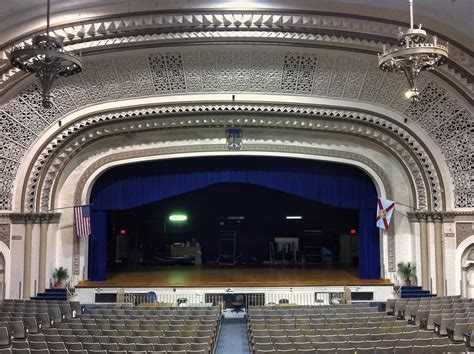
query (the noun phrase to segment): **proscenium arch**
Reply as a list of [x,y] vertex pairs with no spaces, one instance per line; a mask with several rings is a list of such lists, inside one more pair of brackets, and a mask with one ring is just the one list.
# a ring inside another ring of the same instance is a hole
[[[186,110],[186,103],[177,108],[176,103],[185,98],[189,102],[194,100],[195,104],[194,110],[190,109],[188,113],[199,112],[201,107],[202,111],[208,113],[215,111],[215,107],[229,102],[229,94],[211,95],[216,104],[203,103],[209,99],[208,95],[177,96],[160,97],[114,102],[113,105],[116,109],[121,106],[128,108],[128,113],[119,110],[108,114],[102,113],[98,115],[93,113],[99,111],[103,112],[111,109],[111,104],[102,104],[85,108],[63,118],[63,128],[51,127],[37,144],[38,149],[31,149],[33,163],[25,168],[23,175],[31,175],[35,165],[39,166],[38,171],[42,172],[34,176],[35,180],[42,179],[41,174],[45,173],[43,168],[49,164],[46,158],[50,158],[57,147],[63,147],[64,141],[71,141],[77,134],[85,129],[95,129],[94,124],[113,121],[114,117],[119,118],[117,122],[123,122],[123,116],[132,112],[134,117],[151,117],[150,113],[140,108],[145,107],[153,103],[162,116],[167,109],[169,115],[179,115],[179,110]],[[305,119],[318,118],[326,116],[334,122],[337,116],[348,118],[358,115],[360,120],[372,125],[381,130],[385,129],[391,134],[394,140],[398,140],[408,148],[414,143],[428,151],[428,160],[435,168],[434,173],[440,177],[441,192],[446,188],[439,167],[433,162],[436,158],[431,154],[437,154],[437,150],[427,146],[419,136],[423,136],[423,132],[408,130],[411,134],[405,139],[398,137],[392,132],[407,131],[406,127],[400,127],[401,117],[394,112],[384,108],[358,102],[345,102],[345,104],[353,110],[342,109],[340,100],[318,99],[303,97],[289,97],[285,98],[295,103],[290,108],[281,110],[275,102],[281,103],[284,97],[280,95],[250,95],[238,94],[242,101],[240,104],[243,108],[235,110],[239,112],[246,111],[250,112],[255,111],[269,114],[273,112],[282,112],[290,116],[300,116],[314,106],[315,100],[321,107],[319,113],[303,115]],[[267,110],[260,108],[266,105],[256,105],[255,100],[266,101]],[[22,191],[24,199],[27,193],[27,181],[25,179]],[[380,122],[382,118],[390,125],[390,129],[386,129]],[[429,185],[429,177],[425,175],[425,186]],[[223,125],[239,125],[238,122],[229,122]],[[274,126],[280,128],[293,128],[287,125]],[[164,103],[172,104],[167,107],[162,107]],[[135,122],[137,127],[144,122]],[[229,103],[229,107],[239,104]],[[222,126],[221,122],[217,122],[216,126]],[[39,193],[39,189],[35,189],[34,194]],[[183,120],[192,119],[192,115]],[[369,108],[376,112],[371,114]],[[184,126],[178,121],[178,126]],[[107,129],[104,124],[101,129]],[[84,142],[89,138],[83,137]],[[22,207],[26,204],[23,199]],[[258,123],[251,126],[258,127]],[[430,187],[424,187],[429,191]],[[65,151],[70,152],[71,148]],[[35,150],[39,151],[34,155]],[[415,159],[419,158],[414,154]],[[39,207],[37,199],[36,204]],[[368,122],[372,119],[372,123]]]
[[[337,151],[329,151],[325,149],[313,149],[303,148],[300,146],[275,146],[274,144],[268,143],[263,150],[262,145],[258,146],[258,149],[252,149],[254,154],[261,154],[265,152],[269,154],[289,153],[305,155],[310,157],[313,156],[322,155],[322,158],[333,160],[339,156],[340,158],[340,153]],[[315,113],[318,113],[318,117],[322,115],[322,114],[330,116],[335,119],[334,117],[354,114],[354,110],[348,111],[337,109],[324,108],[319,110],[315,108],[309,107],[306,105],[301,104],[299,105],[292,105],[287,109],[283,109],[276,105],[268,105],[272,110],[281,111],[287,114],[291,113],[289,108],[295,112],[302,110],[308,110],[313,109]],[[109,113],[104,109],[104,113],[98,116],[93,116],[91,113],[90,119],[105,122],[112,120],[115,115],[124,115],[126,112],[120,110],[117,112]],[[158,109],[165,111],[169,110],[168,114],[172,114],[176,115],[178,110],[187,110],[191,111],[191,107],[184,105],[176,106],[178,105],[167,105],[163,104],[158,106]],[[243,104],[239,105],[238,113],[247,110],[254,109],[258,112],[265,112],[261,105],[253,105],[249,104]],[[205,103],[200,105],[193,105],[197,109],[201,109],[205,112],[210,112],[215,109],[216,109],[217,105],[213,104],[206,105]],[[86,124],[83,122],[86,120],[76,120],[75,123],[71,123],[71,130],[76,129],[81,130],[80,125],[84,125],[84,128],[94,125],[90,123]],[[367,164],[369,170],[374,166],[370,167],[374,162],[367,158],[366,161],[360,161],[359,158],[353,159],[349,157],[345,160],[349,161],[353,160],[362,165]],[[74,200],[70,199],[67,201],[63,200],[64,203],[57,206],[68,206],[82,203],[81,198]],[[133,116],[147,116],[147,112],[153,109],[143,109],[141,110],[131,110],[128,112],[133,112]],[[281,132],[291,132],[292,120],[288,118],[289,116],[285,115],[285,119],[290,121],[290,125],[283,125],[282,127],[288,129],[280,129]],[[215,144],[211,147],[203,146],[203,155],[211,153],[215,150],[216,145]],[[182,154],[186,152],[182,146],[175,146],[176,157],[183,156]],[[383,173],[379,173],[384,170],[379,166],[379,168],[373,168],[373,171],[377,171],[374,174],[379,176],[379,180],[388,180],[383,178]],[[104,123],[97,136],[103,137],[106,129],[111,129],[111,125],[105,125]],[[357,112],[361,115],[361,119],[378,119],[377,116],[373,116],[369,114]],[[190,118],[188,116],[176,121],[176,126],[180,126],[180,122],[188,122]],[[130,120],[128,124],[136,125],[140,124],[144,124],[144,121],[140,120]],[[67,146],[62,149],[61,154],[67,155],[69,151]],[[84,129],[85,143],[90,138],[86,138],[90,132],[86,129]],[[225,142],[223,141],[219,149],[220,152],[225,151]],[[147,157],[157,155],[163,155],[159,152],[156,151],[151,154],[147,155]],[[92,164],[94,165],[89,166],[93,172],[99,166]],[[384,266],[388,264],[390,270],[390,263],[384,258]],[[226,124],[221,125],[219,121],[218,120],[215,125],[222,127]],[[187,125],[187,123],[183,125],[186,128],[195,128],[195,127]],[[259,129],[261,129],[262,124],[252,126]],[[129,128],[124,130],[119,130],[127,133],[131,131]],[[222,138],[224,135],[224,128],[220,128],[221,130]],[[104,156],[104,160],[108,160],[112,156]],[[93,113],[95,107],[89,107],[86,109],[90,109]],[[279,97],[273,96],[273,100],[279,100]],[[77,181],[74,181],[68,185],[75,185]],[[65,214],[65,221],[66,223],[69,217]],[[384,251],[387,247],[387,241],[384,245]],[[188,149],[195,152],[195,147]],[[75,137],[81,141],[81,136]],[[63,160],[65,165],[69,160]],[[247,147],[249,142],[244,142]],[[71,165],[76,165],[76,163],[71,162]],[[222,101],[227,101],[225,97]],[[345,161],[342,157],[340,161]],[[408,179],[408,183],[410,183],[411,179]],[[391,194],[381,194],[386,196]],[[384,252],[383,254],[385,258],[386,252]],[[63,134],[67,136],[66,132],[61,134]],[[222,106],[228,107],[226,104]],[[110,116],[110,120],[106,118]],[[231,125],[230,121],[227,125]],[[52,143],[56,144],[56,140]],[[334,106],[336,103],[332,102]],[[57,162],[61,165],[63,163]],[[118,102],[122,104],[124,102]],[[200,149],[202,146],[198,146]],[[225,153],[229,153],[227,150]],[[77,184],[81,186],[81,183]],[[56,195],[56,192],[52,193]],[[416,193],[410,193],[413,195]],[[79,199],[79,202],[75,201]],[[340,121],[338,124],[341,125]],[[397,127],[394,123],[395,128]],[[162,119],[158,117],[157,119]]]

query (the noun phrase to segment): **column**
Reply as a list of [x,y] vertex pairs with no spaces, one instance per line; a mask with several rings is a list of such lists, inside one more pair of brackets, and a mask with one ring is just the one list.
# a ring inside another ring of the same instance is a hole
[[23,299],[29,299],[31,295],[31,264],[32,242],[33,219],[29,216],[25,216],[25,221],[24,258],[23,281]]
[[442,213],[433,213],[432,217],[434,222],[435,244],[435,259],[436,281],[436,292],[438,296],[444,296],[444,250],[442,230]]
[[49,223],[48,218],[41,217],[40,222],[40,233],[39,258],[38,271],[39,269],[38,278],[38,292],[40,293],[45,291],[46,277],[46,263],[47,241],[47,234]]
[[419,213],[418,216],[420,224],[420,241],[421,263],[421,277],[422,285],[423,289],[428,290],[430,287],[429,262],[429,246],[428,242],[427,221],[427,215],[424,213]]

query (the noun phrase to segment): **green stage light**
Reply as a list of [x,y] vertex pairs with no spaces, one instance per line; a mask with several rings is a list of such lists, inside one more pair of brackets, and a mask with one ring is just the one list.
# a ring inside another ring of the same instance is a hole
[[178,222],[182,222],[187,220],[187,215],[183,214],[173,214],[169,216],[169,220],[172,221]]

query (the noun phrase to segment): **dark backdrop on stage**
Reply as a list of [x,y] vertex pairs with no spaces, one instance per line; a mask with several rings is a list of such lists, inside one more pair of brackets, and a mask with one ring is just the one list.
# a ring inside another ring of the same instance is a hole
[[90,202],[93,206],[91,215],[92,231],[89,244],[88,280],[106,280],[107,210],[123,210],[147,204],[218,183],[230,182],[255,184],[314,200],[334,207],[358,209],[359,213],[359,277],[365,279],[380,279],[380,257],[379,232],[375,225],[377,192],[371,178],[358,168],[341,164],[301,159],[266,157],[254,157],[231,156],[227,157],[209,157],[189,158],[155,161],[117,167],[105,172],[93,186]]
[[[342,266],[358,266],[358,209],[353,209],[332,207],[310,199],[253,184],[239,183],[219,183],[131,209],[107,211],[108,226],[107,265],[108,273],[139,270],[146,271],[155,266],[175,264],[177,260],[171,258],[189,252],[189,257],[195,257],[194,249],[184,248],[178,250],[171,245],[199,242],[200,253],[198,263],[205,265],[215,265],[222,261],[221,254],[232,254],[235,247],[235,262],[240,266],[273,264],[330,265],[335,267]],[[287,237],[299,240],[295,255],[278,245],[276,239],[288,240]],[[169,220],[170,215],[183,214],[187,216],[186,221],[174,222]],[[235,242],[221,242],[222,237],[226,238],[230,234],[235,234]],[[314,257],[315,250],[324,251],[325,258]],[[287,219],[287,216],[298,216],[302,219]],[[319,258],[320,264],[313,261]],[[182,263],[190,264],[187,259]]]

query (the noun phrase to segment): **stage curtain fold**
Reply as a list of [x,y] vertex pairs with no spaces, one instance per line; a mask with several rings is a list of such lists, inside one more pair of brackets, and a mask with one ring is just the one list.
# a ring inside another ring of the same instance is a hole
[[359,277],[363,279],[380,279],[380,246],[379,229],[374,226],[376,222],[376,213],[374,209],[359,209]]
[[91,228],[92,234],[89,240],[89,250],[88,273],[89,280],[98,281],[106,279],[106,259],[107,215],[107,211],[91,208]]
[[93,205],[89,266],[89,280],[106,280],[106,255],[107,227],[106,210],[122,210],[140,206],[219,183],[231,182],[256,184],[320,202],[334,207],[359,209],[359,277],[369,279],[380,277],[380,261],[379,232],[375,225],[377,194],[373,183],[369,176],[359,169],[347,165],[317,161],[279,158],[233,157],[216,157],[212,158],[179,159],[153,162],[118,167],[108,171],[99,178],[93,187],[90,201]]

